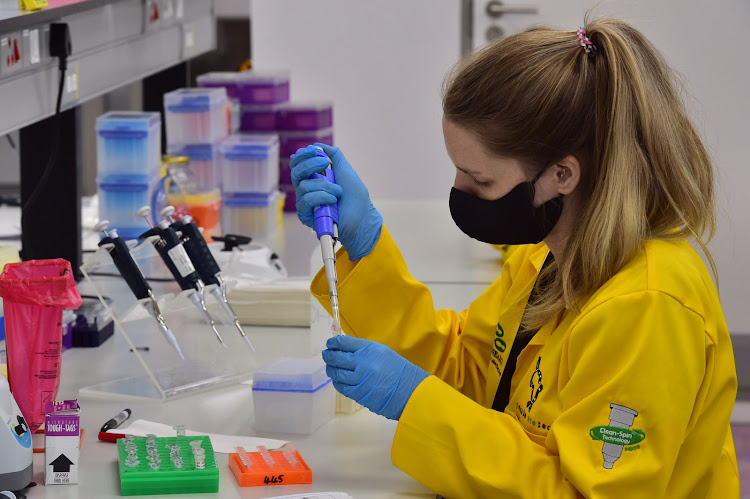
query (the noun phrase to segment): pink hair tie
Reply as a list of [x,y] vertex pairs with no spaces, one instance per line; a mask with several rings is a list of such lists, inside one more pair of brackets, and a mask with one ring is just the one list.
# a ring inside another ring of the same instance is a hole
[[592,59],[596,54],[597,50],[596,46],[592,43],[586,35],[586,31],[585,27],[581,26],[577,32],[577,36],[579,40],[580,44],[584,49],[585,53]]

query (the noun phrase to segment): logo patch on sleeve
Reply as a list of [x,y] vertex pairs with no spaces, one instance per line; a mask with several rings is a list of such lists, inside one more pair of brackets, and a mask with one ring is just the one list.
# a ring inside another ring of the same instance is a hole
[[612,469],[616,461],[621,457],[623,450],[630,451],[640,448],[638,444],[646,438],[645,431],[638,429],[631,429],[635,418],[638,416],[638,412],[627,407],[615,404],[610,404],[611,411],[609,417],[610,421],[609,425],[593,427],[590,431],[590,437],[594,440],[603,441],[602,453],[604,460],[603,468],[608,469]]

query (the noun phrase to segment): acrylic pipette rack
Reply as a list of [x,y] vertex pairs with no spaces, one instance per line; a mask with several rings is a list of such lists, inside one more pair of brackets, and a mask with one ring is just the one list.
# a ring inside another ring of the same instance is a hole
[[[137,246],[135,241],[128,241],[132,255],[151,284],[166,322],[175,336],[184,356],[184,361],[163,337],[156,321],[146,308],[148,300],[137,301],[115,267],[106,249],[100,248],[81,265],[82,273],[113,318],[115,325],[115,345],[128,351],[128,365],[111,366],[113,371],[121,373],[119,379],[83,388],[79,392],[81,396],[123,400],[164,401],[211,389],[238,383],[250,379],[258,364],[255,356],[232,324],[219,312],[207,286],[206,300],[227,347],[223,347],[190,299],[193,290],[181,292],[177,284],[171,281],[171,274],[148,239]],[[168,283],[157,282],[152,278],[167,278]],[[116,277],[98,278],[102,274]],[[112,298],[111,304],[102,297]]]
[[247,452],[243,447],[236,447],[237,452],[229,454],[229,467],[240,486],[286,485],[293,484],[312,484],[312,471],[302,458],[299,452],[292,445],[287,445],[285,449],[280,451],[269,451],[262,447],[258,447],[258,452]]
[[[121,496],[137,495],[205,493],[216,493],[219,489],[219,471],[209,436],[194,436],[192,437],[162,437],[119,439],[117,443],[121,486]],[[196,452],[195,448],[203,450]]]

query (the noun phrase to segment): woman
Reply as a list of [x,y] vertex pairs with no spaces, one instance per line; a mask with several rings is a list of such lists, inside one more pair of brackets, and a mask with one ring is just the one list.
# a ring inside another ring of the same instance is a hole
[[[332,337],[323,356],[336,389],[379,414],[399,421],[392,448],[393,464],[446,497],[739,497],[739,480],[729,423],[736,392],[736,376],[730,339],[711,275],[688,240],[693,237],[715,267],[705,245],[715,228],[713,164],[675,91],[674,75],[656,49],[636,29],[619,20],[601,19],[576,32],[536,28],[504,39],[468,57],[451,76],[445,87],[443,128],[447,151],[457,170],[449,202],[454,222],[469,236],[488,243],[521,245],[504,265],[501,276],[464,312],[434,310],[428,289],[411,277],[366,189],[339,149],[326,146],[338,185],[306,178],[326,164],[311,147],[298,152],[291,162],[299,219],[310,226],[314,207],[338,201],[342,250],[337,260],[342,326],[352,336]],[[327,307],[326,277],[318,275],[311,289]]]

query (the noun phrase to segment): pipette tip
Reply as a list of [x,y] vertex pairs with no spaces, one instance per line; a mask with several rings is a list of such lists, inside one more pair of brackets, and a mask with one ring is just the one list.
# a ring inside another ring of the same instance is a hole
[[255,352],[255,349],[248,337],[245,335],[243,335],[243,338],[252,351],[253,352]]
[[182,360],[185,360],[185,358],[174,335],[171,330],[164,330],[164,335],[170,344],[176,351],[179,355]]
[[338,335],[342,333],[340,322],[338,320],[334,320],[331,326],[331,330],[334,335]]

